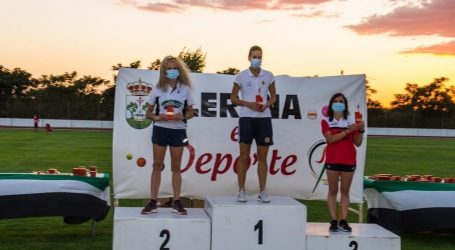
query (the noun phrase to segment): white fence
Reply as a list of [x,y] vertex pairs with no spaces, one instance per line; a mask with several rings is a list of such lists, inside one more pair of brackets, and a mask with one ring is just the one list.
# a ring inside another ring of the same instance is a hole
[[[434,129],[412,128],[383,128],[371,127],[367,129],[367,135],[380,136],[400,136],[445,137],[455,137],[455,129]],[[113,129],[113,121],[85,120],[73,120],[51,119],[40,119],[39,126],[42,127],[48,122],[53,128],[79,128],[102,129]],[[33,119],[19,118],[0,118],[0,126],[11,127],[26,127],[33,128]]]
[[412,136],[433,137],[455,137],[455,129],[434,129],[414,128],[368,128],[367,134],[377,136]]
[[[113,121],[88,120],[74,120],[52,119],[40,119],[39,123],[39,127],[44,127],[44,125],[48,123],[54,128],[78,128],[99,129],[113,129]],[[26,127],[33,128],[33,119],[19,118],[0,118],[0,126],[15,127]]]

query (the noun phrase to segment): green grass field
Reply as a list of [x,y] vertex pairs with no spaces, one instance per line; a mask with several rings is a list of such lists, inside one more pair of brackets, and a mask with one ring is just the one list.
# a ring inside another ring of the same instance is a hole
[[[46,170],[50,168],[57,168],[62,172],[70,172],[73,167],[81,165],[86,166],[97,165],[100,172],[106,172],[111,173],[112,159],[112,131],[81,131],[59,130],[51,134],[40,132],[35,133],[30,129],[8,129],[0,128],[0,172],[30,172],[34,170]],[[445,177],[455,177],[455,139],[419,138],[399,138],[369,137],[368,142],[367,158],[365,174],[388,173],[399,175],[412,174],[429,174]],[[65,225],[62,217],[49,217],[0,220],[0,249],[112,249],[112,218],[113,212],[112,208],[106,219],[96,224],[96,236],[91,236],[90,229],[90,222],[77,225]],[[421,234],[402,234],[402,249],[414,250],[454,249],[455,243],[455,235],[447,234],[419,233]],[[303,201],[308,207],[308,221],[324,222],[329,220],[325,202],[319,201]],[[121,206],[142,206],[142,200],[121,200]],[[351,214],[348,220],[357,222],[357,215]]]

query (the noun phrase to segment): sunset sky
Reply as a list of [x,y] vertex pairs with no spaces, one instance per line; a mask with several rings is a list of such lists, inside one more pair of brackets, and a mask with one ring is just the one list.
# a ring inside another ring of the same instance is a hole
[[371,84],[378,92],[373,98],[387,105],[393,98],[393,94],[402,93],[406,83],[428,84],[434,78],[444,76],[450,78],[449,85],[455,85],[455,1],[449,0],[257,0],[250,1],[234,0],[156,0],[0,0],[1,35],[0,40],[0,65],[10,69],[18,67],[28,71],[35,77],[45,74],[61,74],[65,72],[77,71],[81,75],[99,76],[112,81],[111,66],[120,63],[127,65],[131,62],[141,59],[143,69],[156,59],[170,54],[175,55],[185,47],[193,51],[200,47],[207,55],[207,65],[204,72],[211,73],[233,67],[241,69],[248,67],[247,55],[250,45],[259,45],[264,49],[263,67],[278,75],[303,76],[320,76],[339,75],[342,69],[345,74],[366,74]]

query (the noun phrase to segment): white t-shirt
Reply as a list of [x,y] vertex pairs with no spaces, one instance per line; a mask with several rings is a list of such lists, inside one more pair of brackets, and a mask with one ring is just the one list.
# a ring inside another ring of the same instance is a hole
[[[169,105],[173,106],[174,111],[174,115],[178,113],[183,113],[184,104],[186,99],[188,106],[194,106],[195,102],[192,96],[191,91],[188,86],[182,84],[177,82],[175,89],[169,86],[164,90],[156,87],[152,89],[150,96],[149,103],[151,105],[156,105],[156,100],[158,96],[159,108],[159,114],[166,114],[166,107]],[[173,129],[186,129],[187,125],[184,121],[178,120],[180,121],[155,121],[154,126],[156,126]]]
[[[275,82],[275,78],[272,73],[266,70],[262,69],[257,77],[253,75],[249,68],[242,71],[237,74],[235,79],[234,84],[239,84],[240,88],[241,99],[245,101],[251,102],[255,102],[257,94],[261,95],[265,103],[267,100],[267,96],[270,84]],[[271,117],[271,112],[268,107],[264,112],[260,112],[249,109],[248,107],[242,106],[240,109],[239,117]]]

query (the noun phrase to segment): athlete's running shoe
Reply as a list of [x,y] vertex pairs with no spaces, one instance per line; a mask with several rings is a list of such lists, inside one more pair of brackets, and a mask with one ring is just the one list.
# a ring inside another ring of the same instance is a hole
[[158,212],[156,202],[155,200],[151,199],[149,203],[142,209],[141,214],[147,214],[154,213]]

